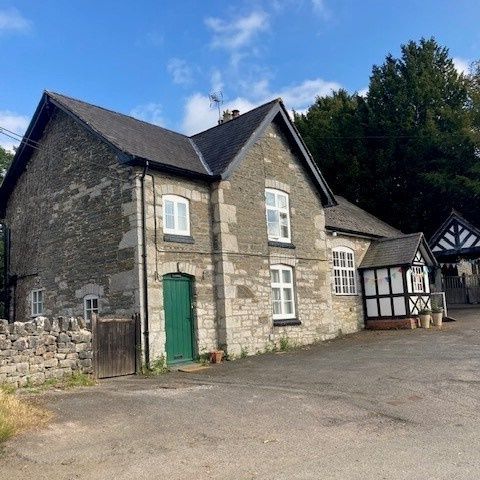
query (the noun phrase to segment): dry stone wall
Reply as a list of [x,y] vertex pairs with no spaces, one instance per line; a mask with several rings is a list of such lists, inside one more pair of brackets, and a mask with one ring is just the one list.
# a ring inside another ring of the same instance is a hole
[[51,379],[60,379],[75,372],[93,373],[92,360],[93,356],[91,332],[85,328],[83,320],[74,318],[58,318],[51,320],[44,317],[38,317],[32,321],[9,323],[5,320],[0,320],[0,385],[6,383],[18,387],[29,385],[40,385]]

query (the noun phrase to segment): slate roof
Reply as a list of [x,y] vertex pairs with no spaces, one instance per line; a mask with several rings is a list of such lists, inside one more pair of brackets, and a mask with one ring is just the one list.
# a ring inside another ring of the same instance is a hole
[[381,239],[376,241],[371,244],[364,257],[359,268],[367,268],[382,267],[402,265],[408,265],[412,264],[417,250],[422,247],[422,253],[426,258],[427,261],[433,259],[433,264],[436,263],[425,241],[422,233],[414,233],[390,238]]
[[190,139],[186,136],[140,120],[78,100],[52,92],[46,92],[48,97],[68,110],[113,145],[125,153],[163,165],[167,165],[197,173],[208,175],[210,174],[201,157]]
[[226,170],[232,161],[240,151],[246,144],[255,131],[259,128],[265,118],[275,105],[279,103],[279,98],[272,101],[243,114],[229,121],[192,136],[191,138],[202,153],[205,160],[214,175],[220,175]]
[[0,216],[4,215],[5,206],[17,180],[26,166],[33,150],[33,142],[39,141],[54,106],[62,110],[117,150],[119,162],[142,165],[148,160],[151,167],[160,169],[183,175],[215,180],[221,178],[227,178],[272,120],[278,121],[309,170],[318,188],[324,206],[335,204],[333,194],[292,122],[281,100],[276,99],[245,113],[223,124],[215,126],[191,137],[100,107],[57,93],[45,91],[30,124],[0,187]]
[[67,109],[116,147],[128,154],[160,164],[207,175],[221,175],[246,144],[253,134],[260,126],[274,106],[279,103],[281,99],[276,99],[247,112],[229,121],[206,130],[190,137],[122,114],[53,92],[46,92],[50,98]]
[[341,231],[348,233],[353,233],[376,237],[391,237],[401,235],[400,231],[391,226],[340,196],[335,196],[335,200],[337,201],[338,205],[325,208],[325,216],[326,228],[330,230]]

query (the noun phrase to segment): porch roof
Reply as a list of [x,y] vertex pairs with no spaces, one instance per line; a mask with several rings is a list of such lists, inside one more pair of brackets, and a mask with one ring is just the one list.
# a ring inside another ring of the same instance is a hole
[[438,265],[429,247],[425,240],[423,233],[413,233],[379,240],[372,243],[366,253],[359,267],[361,269],[395,266],[411,265],[419,249],[428,266],[434,266]]

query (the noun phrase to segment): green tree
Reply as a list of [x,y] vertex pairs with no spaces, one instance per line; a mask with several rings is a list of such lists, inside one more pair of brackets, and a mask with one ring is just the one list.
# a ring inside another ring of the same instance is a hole
[[362,161],[366,154],[363,138],[365,134],[365,107],[363,98],[356,95],[350,95],[344,90],[339,90],[330,96],[318,97],[306,114],[294,114],[295,123],[307,144],[313,156],[321,167],[322,171],[335,193],[348,195],[350,199],[357,200],[361,195],[363,173],[360,167]]
[[[399,59],[389,54],[382,65],[373,67],[368,92],[365,99],[344,94],[346,107],[338,114],[348,119],[342,123],[331,104],[338,104],[339,92],[328,99],[318,98],[306,115],[296,117],[296,122],[316,160],[334,189],[388,222],[406,232],[421,231],[431,234],[453,207],[480,223],[480,209],[477,205],[480,194],[480,172],[478,142],[480,83],[479,69],[467,76],[457,73],[447,48],[441,46],[433,39],[422,39],[418,43],[412,41],[402,46]],[[331,130],[338,134],[333,151],[319,146]],[[334,173],[336,163],[341,172]]]
[[[13,158],[13,154],[7,151],[0,146],[0,185],[3,180],[4,175]],[[4,272],[4,243],[3,239],[4,233],[4,229],[0,222],[0,292],[4,291],[3,290]],[[4,318],[4,306],[2,302],[2,297],[0,297],[0,318]]]
[[5,173],[13,158],[13,154],[9,152],[2,147],[0,145],[0,185]]

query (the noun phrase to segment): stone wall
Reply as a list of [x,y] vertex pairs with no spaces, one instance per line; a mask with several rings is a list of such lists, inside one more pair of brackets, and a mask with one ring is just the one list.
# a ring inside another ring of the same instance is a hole
[[51,379],[60,379],[76,372],[91,374],[93,370],[92,365],[92,336],[90,331],[86,330],[82,320],[73,318],[61,318],[50,320],[44,317],[38,317],[32,321],[9,323],[5,320],[0,320],[0,385],[5,383],[20,387],[28,385],[40,385]]
[[131,169],[119,166],[114,150],[63,112],[57,111],[47,125],[40,141],[40,150],[34,150],[31,159],[19,178],[7,204],[5,222],[11,233],[11,257],[10,274],[16,279],[11,288],[12,310],[10,320],[26,321],[31,319],[31,289],[42,289],[44,293],[44,316],[83,316],[83,299],[87,294],[98,295],[101,314],[129,316],[135,311],[138,276],[135,264],[136,230],[137,226],[134,188]]
[[[145,180],[146,222],[148,277],[150,355],[153,360],[165,354],[165,345],[166,341],[163,290],[163,276],[173,273],[180,273],[190,276],[193,281],[193,301],[195,305],[194,333],[196,355],[218,348],[216,320],[216,300],[213,279],[213,273],[210,186],[207,182],[179,177],[152,170]],[[177,242],[174,236],[165,235],[163,231],[163,195],[177,195],[189,200],[190,224],[191,236],[188,243]]]
[[[292,145],[280,128],[273,123],[259,140],[250,148],[245,157],[228,179],[217,184],[214,197],[218,200],[214,207],[214,242],[222,252],[216,254],[216,282],[218,293],[220,342],[226,344],[229,354],[237,355],[246,351],[251,355],[263,350],[287,335],[292,342],[303,344],[335,337],[340,329],[333,319],[331,305],[330,276],[325,233],[324,213],[319,193],[304,162],[298,154],[291,149]],[[275,326],[273,320],[270,266],[275,264],[284,264],[293,267],[297,318],[301,325]],[[268,240],[265,205],[265,188],[276,188],[289,194],[292,245],[282,247],[270,244]]]
[[354,253],[355,266],[357,270],[356,281],[357,291],[357,295],[336,295],[335,292],[332,277],[331,284],[333,312],[336,323],[344,334],[352,333],[364,328],[364,316],[362,295],[363,289],[358,269],[371,242],[369,239],[341,234],[339,233],[335,236],[328,232],[327,237],[327,241],[329,248],[329,258],[330,268],[333,273],[333,258],[332,249],[336,247],[346,247],[351,249]]

